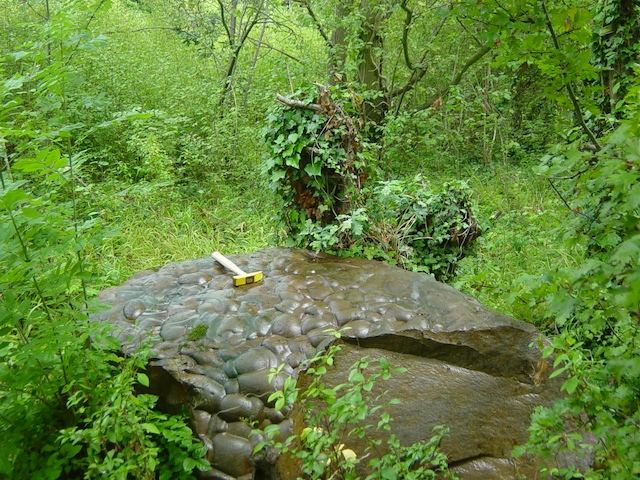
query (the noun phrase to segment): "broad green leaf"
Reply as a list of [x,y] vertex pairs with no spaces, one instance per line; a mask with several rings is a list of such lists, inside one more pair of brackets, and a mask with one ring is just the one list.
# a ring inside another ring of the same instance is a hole
[[149,379],[147,375],[143,373],[138,373],[137,376],[137,382],[146,387],[149,387]]

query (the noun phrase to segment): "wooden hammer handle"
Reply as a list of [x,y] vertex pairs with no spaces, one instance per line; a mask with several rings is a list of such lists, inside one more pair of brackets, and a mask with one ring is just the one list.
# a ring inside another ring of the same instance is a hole
[[233,272],[237,275],[245,275],[245,272],[242,270],[234,263],[219,252],[212,252],[212,257],[219,263],[229,270]]

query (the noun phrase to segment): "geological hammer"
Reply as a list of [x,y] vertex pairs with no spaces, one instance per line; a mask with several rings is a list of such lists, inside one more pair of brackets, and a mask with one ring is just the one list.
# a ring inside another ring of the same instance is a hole
[[263,278],[263,272],[259,271],[247,273],[242,270],[234,263],[219,252],[212,252],[212,257],[219,263],[227,269],[236,274],[233,277],[234,285],[236,287],[248,284],[259,283]]

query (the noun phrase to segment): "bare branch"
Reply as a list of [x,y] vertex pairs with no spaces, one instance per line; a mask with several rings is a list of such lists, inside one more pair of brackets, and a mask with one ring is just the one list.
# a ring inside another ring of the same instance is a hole
[[40,14],[31,4],[28,0],[24,0],[26,1],[24,2],[35,15],[44,20],[46,20],[47,19],[45,15]]
[[249,35],[260,19],[262,12],[263,12],[264,2],[261,2],[259,8],[255,9],[255,14],[251,20],[247,22],[237,43],[232,53],[227,71],[225,77],[219,101],[219,106],[223,106],[225,102],[227,93],[231,90],[233,79],[240,53]]
[[308,1],[309,0],[294,0],[304,6],[316,27],[319,33],[329,47],[333,47],[333,43],[332,43],[319,20]]
[[[388,94],[390,98],[401,96],[400,104],[404,95],[412,89],[425,75],[428,68],[425,62],[429,51],[424,52],[418,64],[414,65],[410,58],[408,43],[408,35],[411,23],[413,19],[413,12],[407,6],[407,0],[403,0],[401,7],[405,12],[405,21],[403,31],[402,43],[405,62],[412,72],[408,80],[405,85],[397,89],[393,90]],[[445,15],[433,30],[431,42],[438,36],[450,15]],[[449,11],[453,10],[453,1],[449,5]]]
[[265,40],[256,39],[249,37],[248,40],[252,42],[257,46],[261,46],[263,47],[281,54],[286,57],[302,65],[305,65],[305,62],[283,50],[280,49],[264,41]]
[[459,17],[456,17],[456,21],[460,24],[464,31],[471,36],[477,45],[481,47],[482,43],[478,39],[464,24]]
[[588,220],[592,220],[590,217],[581,212],[577,209],[572,208],[568,202],[554,184],[550,178],[547,178],[548,182],[553,190],[567,208],[572,212],[583,217]]
[[128,30],[115,30],[103,32],[105,36],[106,35],[111,35],[126,34],[142,32],[157,30],[168,30],[173,31],[179,33],[190,33],[175,27],[163,26],[153,26],[151,27],[146,27]]
[[432,98],[421,108],[428,108],[446,96],[452,87],[459,84],[467,71],[476,63],[481,59],[492,49],[494,44],[490,42],[481,47],[473,56],[469,58],[452,80]]
[[314,111],[320,113],[324,112],[322,108],[319,104],[311,103],[306,103],[299,100],[291,99],[278,94],[276,98],[281,103],[289,107],[294,108],[306,109]]
[[392,98],[403,95],[412,89],[425,75],[427,71],[427,67],[423,65],[415,69],[412,73],[409,79],[405,85],[391,92],[390,92],[389,96]]
[[492,48],[494,44],[493,42],[490,42],[481,47],[473,56],[469,58],[448,86],[447,90],[453,86],[459,84],[467,70],[476,63],[489,52]]
[[225,11],[225,7],[222,1],[223,0],[218,0],[218,5],[219,5],[221,21],[225,29],[228,38],[229,44],[229,45],[233,45],[233,39],[228,23],[226,19]]
[[407,4],[408,0],[403,0],[400,6],[405,13],[405,17],[403,29],[402,42],[403,52],[405,63],[410,70],[415,70],[410,59],[408,44],[408,36],[410,28],[413,18],[413,11],[408,8]]

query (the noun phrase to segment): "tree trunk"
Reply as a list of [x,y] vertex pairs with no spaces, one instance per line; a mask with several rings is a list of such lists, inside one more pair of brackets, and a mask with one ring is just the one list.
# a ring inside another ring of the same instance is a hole
[[[346,43],[346,29],[343,25],[339,24],[333,31],[331,35],[331,42],[329,56],[329,84],[334,85],[346,81],[346,74],[345,69],[347,44]],[[346,2],[339,2],[336,8],[336,17],[339,19],[345,18],[349,13]]]
[[236,41],[236,32],[237,14],[236,16],[237,10],[238,0],[231,0],[230,4],[229,21],[229,28],[230,46],[234,48]]
[[361,39],[363,44],[360,54],[360,62],[358,66],[358,78],[359,82],[370,97],[365,102],[364,106],[365,120],[377,126],[381,125],[388,110],[387,92],[384,84],[383,69],[383,56],[384,40],[380,31],[383,23],[388,15],[385,10],[381,10],[376,0],[361,0],[361,12],[364,18]]

